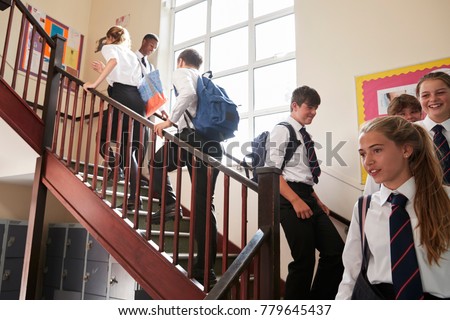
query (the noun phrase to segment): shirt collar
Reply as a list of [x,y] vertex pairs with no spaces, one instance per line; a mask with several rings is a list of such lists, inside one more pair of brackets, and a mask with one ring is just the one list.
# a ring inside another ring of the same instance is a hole
[[387,201],[391,193],[397,194],[400,193],[404,195],[408,198],[409,201],[412,201],[415,195],[416,190],[415,183],[415,179],[416,178],[412,177],[409,179],[398,188],[394,190],[392,190],[386,187],[382,184],[381,183],[380,194],[381,205],[384,205]]
[[143,59],[141,58],[144,57],[144,56],[138,49],[135,53],[139,59]]
[[299,132],[300,129],[304,127],[305,126],[303,126],[296,120],[291,116],[289,116],[287,120],[288,123],[292,125],[292,127],[296,130],[294,131]]
[[437,123],[432,120],[431,120],[427,115],[423,121],[423,124],[428,131],[431,131],[434,126],[438,124],[441,124],[444,128],[446,131],[450,131],[450,118],[445,121],[441,123]]

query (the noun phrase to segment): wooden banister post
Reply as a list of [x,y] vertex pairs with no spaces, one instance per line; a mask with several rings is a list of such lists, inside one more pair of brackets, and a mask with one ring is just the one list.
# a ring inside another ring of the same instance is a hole
[[31,197],[31,201],[25,250],[20,293],[19,299],[38,299],[37,284],[39,277],[40,270],[39,266],[42,243],[42,236],[44,228],[45,209],[46,205],[47,189],[42,182],[45,166],[45,159],[44,155],[47,149],[51,147],[53,136],[58,98],[58,90],[61,78],[61,75],[55,70],[54,66],[62,66],[62,60],[65,38],[56,35],[52,37],[57,46],[51,51],[47,80],[43,114],[44,126],[43,153],[37,160],[34,180]]
[[280,299],[280,218],[279,213],[280,209],[279,192],[279,177],[282,171],[276,168],[265,167],[257,169],[258,177],[258,226],[260,229],[269,227],[271,231],[268,240],[261,246],[260,261],[260,299],[267,300],[276,300]]

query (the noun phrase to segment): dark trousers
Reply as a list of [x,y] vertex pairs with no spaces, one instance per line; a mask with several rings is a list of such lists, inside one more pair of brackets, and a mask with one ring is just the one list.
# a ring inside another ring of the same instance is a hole
[[[126,146],[130,130],[128,129],[129,117],[126,115],[123,116],[122,127],[122,138],[118,152],[114,152],[112,148],[106,148],[107,136],[108,114],[108,109],[103,112],[103,119],[101,131],[100,152],[103,158],[109,155],[108,165],[111,169],[115,167],[115,163],[117,156],[119,159],[119,167],[123,169],[126,163]],[[140,115],[145,116],[145,104],[135,86],[131,86],[118,83],[114,83],[114,85],[108,87],[108,96],[126,106]],[[131,171],[130,178],[130,199],[135,199],[138,170],[137,151],[140,144],[139,140],[140,132],[140,128],[139,123],[135,121],[133,124],[132,150],[130,162],[130,167]],[[112,142],[117,142],[118,118],[119,113],[117,109],[114,109],[113,112],[110,138]],[[144,140],[142,143],[142,161],[145,156],[148,142],[148,128],[144,127]]]
[[[181,166],[187,166],[191,178],[193,170],[196,170],[197,180],[195,194],[195,237],[197,244],[197,259],[195,267],[200,270],[204,269],[206,220],[207,184],[207,166],[201,161],[197,161],[195,169],[192,163],[192,155],[185,150],[181,148]],[[219,142],[207,140],[191,129],[185,129],[176,136],[196,148],[220,161],[222,158],[222,148]],[[155,154],[153,177],[153,189],[157,194],[162,194],[163,161],[164,149],[162,146]],[[211,219],[210,264],[211,268],[214,267],[217,251],[217,228],[214,205],[211,205]],[[167,173],[177,169],[177,163],[179,148],[175,143],[169,142],[168,157],[165,164],[167,167]],[[175,203],[176,197],[168,176],[167,178],[166,191],[166,205]],[[214,196],[215,184],[220,170],[214,169],[212,179],[212,194]]]
[[[339,285],[342,279],[343,270],[342,255],[344,243],[338,232],[329,218],[318,205],[316,200],[312,195],[313,190],[311,186],[305,184],[288,182],[289,185],[300,198],[307,203],[313,212],[313,216],[307,219],[298,218],[290,202],[281,195],[280,200],[280,221],[290,248],[293,260],[288,266],[288,273],[286,281],[285,299],[321,299],[334,300]],[[320,254],[316,273],[313,282],[313,277],[316,260],[316,248]]]

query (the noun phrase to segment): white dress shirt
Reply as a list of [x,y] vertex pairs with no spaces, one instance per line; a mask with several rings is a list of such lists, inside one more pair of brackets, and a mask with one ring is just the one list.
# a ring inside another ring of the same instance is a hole
[[[152,64],[149,62],[147,56],[145,56],[138,50],[136,50],[135,53],[144,72],[144,74],[148,74],[149,73],[154,69]],[[145,65],[143,64],[142,59],[144,59],[145,63]]]
[[[406,209],[410,217],[412,226],[415,246],[422,283],[424,291],[440,298],[450,297],[450,249],[444,253],[439,261],[439,266],[434,262],[431,266],[428,262],[426,249],[420,245],[420,234],[417,228],[418,220],[414,208],[414,198],[416,190],[414,176],[396,190],[391,190],[382,185],[380,190],[372,195],[370,206],[367,213],[364,229],[370,250],[370,255],[367,272],[367,276],[371,284],[386,283],[392,283],[390,252],[389,217],[391,210],[391,205],[387,200],[391,193],[401,193],[409,199],[406,205]],[[353,214],[347,237],[343,254],[344,272],[342,281],[339,287],[336,299],[350,299],[355,283],[360,271],[362,261],[361,238],[359,223],[358,204],[356,203],[353,210]],[[444,187],[448,194],[450,197],[450,187]]]
[[433,138],[435,133],[431,130],[435,125],[440,124],[446,129],[442,131],[443,134],[449,143],[450,143],[450,118],[445,121],[441,123],[437,123],[432,120],[427,116],[423,119],[423,120],[415,122],[416,123],[424,127],[429,133],[432,138]]
[[[299,131],[303,126],[293,118],[290,115],[286,121],[287,122],[292,125],[297,135],[297,139],[301,141],[302,144],[298,147],[293,156],[286,164],[282,173],[282,175],[286,181],[295,182],[301,182],[310,185],[314,185],[314,183],[307,156],[306,150],[303,139]],[[276,125],[271,132],[266,145],[267,155],[265,165],[267,167],[275,167],[281,169],[290,135],[288,128],[282,125]]]
[[[172,111],[169,120],[173,123],[177,123],[179,132],[186,127],[195,128],[185,113],[186,109],[193,118],[196,114],[197,102],[198,101],[196,91],[199,74],[198,70],[189,68],[178,68],[173,72],[172,81],[177,93],[176,101],[172,108]],[[189,120],[189,124],[185,122]]]
[[106,78],[108,84],[112,86],[116,82],[127,85],[135,86],[137,87],[140,83],[142,76],[141,68],[137,58],[133,51],[132,51],[125,45],[109,44],[103,46],[101,51],[103,56],[107,62],[111,59],[116,58],[117,64],[113,70],[109,74]]

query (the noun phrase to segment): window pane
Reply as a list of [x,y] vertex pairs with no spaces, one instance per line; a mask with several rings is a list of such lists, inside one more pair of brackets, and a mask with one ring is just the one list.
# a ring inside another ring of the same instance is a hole
[[212,13],[211,26],[212,31],[214,31],[248,20],[248,0],[213,0],[211,8]]
[[[234,138],[230,139],[223,143],[225,152],[242,161],[244,152],[249,153],[248,151],[251,150],[248,143],[251,139],[248,132],[248,118],[243,118],[245,119],[240,119],[238,129],[235,133],[236,136]],[[230,163],[227,157],[224,155],[224,159],[226,159],[226,164],[229,165]],[[236,165],[236,161],[231,164]]]
[[290,113],[290,111],[284,111],[282,112],[268,115],[260,116],[254,118],[254,124],[255,131],[254,136],[258,136],[261,132],[266,131],[266,130],[270,132],[274,127],[277,124],[287,119]]
[[295,26],[294,15],[289,15],[284,17],[264,23],[260,24],[256,26],[256,60],[259,60],[276,56],[280,56],[295,51]]
[[[205,58],[205,45],[203,42],[196,45],[188,47],[194,49],[201,55],[203,59],[204,62]],[[174,52],[174,69],[178,68],[177,67],[177,61],[179,54],[184,50],[189,48],[184,48],[182,49]],[[200,74],[204,72],[204,64],[202,64],[199,70]]]
[[296,64],[295,59],[287,61],[255,69],[255,109],[259,110],[263,109],[283,106],[284,107],[290,105],[290,100],[292,92],[296,87]]
[[207,9],[206,2],[203,2],[196,5],[175,13],[175,21],[174,40],[174,44],[178,44],[180,43],[206,34]]
[[238,105],[238,109],[239,113],[248,112],[248,72],[243,72],[215,79],[214,77],[214,82],[225,89],[228,95],[233,102]]
[[248,28],[245,27],[211,38],[211,69],[213,72],[217,72],[248,64]]
[[253,2],[254,4],[254,16],[257,17],[276,11],[290,7],[294,5],[294,0],[275,0],[277,1],[271,0],[257,0]]

